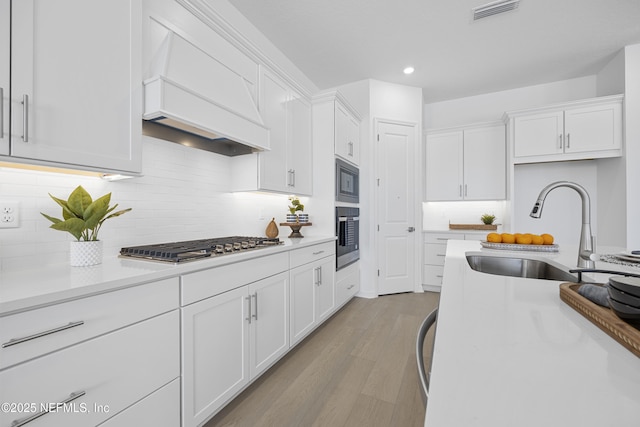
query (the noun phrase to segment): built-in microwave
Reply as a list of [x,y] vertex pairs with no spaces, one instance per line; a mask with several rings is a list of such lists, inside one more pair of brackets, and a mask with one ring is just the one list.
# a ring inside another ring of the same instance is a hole
[[340,202],[357,203],[359,202],[359,172],[358,168],[339,159],[336,159],[336,201]]

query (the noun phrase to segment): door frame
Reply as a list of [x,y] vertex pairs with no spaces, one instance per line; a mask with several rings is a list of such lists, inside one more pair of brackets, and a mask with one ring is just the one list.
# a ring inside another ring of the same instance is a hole
[[373,171],[371,184],[373,189],[370,209],[372,213],[371,218],[373,219],[370,228],[373,238],[375,257],[375,266],[376,270],[374,273],[376,294],[379,295],[379,278],[377,271],[380,261],[378,253],[379,237],[377,226],[379,222],[379,195],[377,189],[377,179],[380,172],[378,168],[380,157],[378,146],[379,125],[383,123],[387,124],[407,126],[412,127],[414,131],[415,150],[414,155],[414,210],[415,226],[414,245],[415,249],[414,256],[414,281],[413,292],[420,293],[425,292],[422,285],[423,233],[422,207],[424,190],[424,161],[423,157],[424,135],[419,123],[374,117],[373,122],[373,136],[371,140],[374,144],[373,150]]

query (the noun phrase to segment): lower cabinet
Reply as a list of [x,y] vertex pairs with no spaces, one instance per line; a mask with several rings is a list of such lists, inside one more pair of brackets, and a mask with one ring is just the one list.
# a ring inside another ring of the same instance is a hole
[[295,344],[305,337],[320,323],[332,313],[335,306],[335,293],[334,280],[335,258],[331,256],[294,268],[290,271],[291,283],[291,299],[290,306],[291,318],[290,335],[291,345]]
[[183,427],[200,425],[218,411],[225,403],[246,386],[249,382],[282,356],[289,349],[288,332],[288,312],[289,284],[287,271],[206,299],[182,308],[183,355],[182,359],[183,417]]
[[356,262],[336,272],[336,309],[347,303],[360,289],[360,279],[359,262]]
[[424,235],[424,256],[422,280],[423,288],[428,291],[439,291],[442,285],[447,243],[449,239],[468,240],[484,240],[488,232],[463,233],[455,232],[426,232]]

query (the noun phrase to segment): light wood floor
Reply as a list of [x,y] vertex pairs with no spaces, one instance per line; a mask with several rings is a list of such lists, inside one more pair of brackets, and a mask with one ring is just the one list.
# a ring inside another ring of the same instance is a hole
[[[242,427],[273,426],[283,427],[288,426],[356,427],[361,426],[423,426],[425,411],[420,394],[415,354],[415,341],[419,325],[429,312],[437,306],[439,294],[426,292],[422,294],[409,293],[384,296],[376,299],[355,298],[289,353],[212,419],[205,427],[231,426]],[[429,343],[425,348],[425,356],[430,354]],[[429,335],[426,342],[432,343]]]

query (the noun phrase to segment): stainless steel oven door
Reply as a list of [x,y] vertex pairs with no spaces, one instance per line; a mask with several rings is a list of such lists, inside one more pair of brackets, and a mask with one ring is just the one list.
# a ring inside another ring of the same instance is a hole
[[359,208],[343,207],[336,207],[336,269],[339,270],[359,259]]

